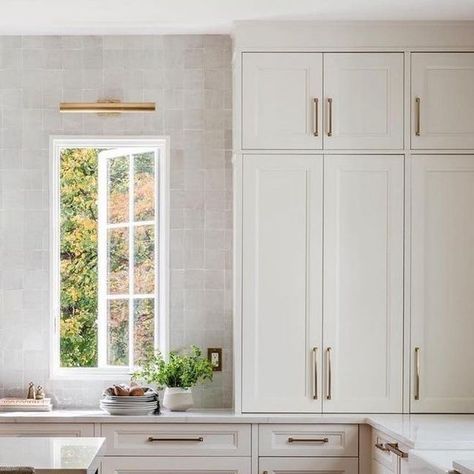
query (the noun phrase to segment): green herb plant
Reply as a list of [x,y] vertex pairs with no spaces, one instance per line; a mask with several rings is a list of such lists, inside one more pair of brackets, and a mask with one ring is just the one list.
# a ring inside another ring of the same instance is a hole
[[162,354],[158,351],[148,356],[143,364],[142,368],[133,374],[133,379],[143,380],[150,384],[154,384],[160,389],[166,387],[187,389],[192,387],[207,380],[212,380],[213,376],[213,368],[208,359],[203,357],[201,349],[192,344],[190,350],[182,352],[170,351],[168,360],[165,360]]

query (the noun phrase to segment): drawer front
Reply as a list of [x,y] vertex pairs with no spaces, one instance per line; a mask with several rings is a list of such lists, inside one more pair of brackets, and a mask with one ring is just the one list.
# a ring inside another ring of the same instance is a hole
[[85,424],[73,423],[69,424],[61,423],[16,423],[12,424],[8,423],[0,423],[0,437],[94,437],[94,428],[93,424]]
[[225,458],[227,457],[208,459],[200,457],[195,458],[191,457],[184,458],[180,457],[114,457],[107,457],[102,460],[101,467],[101,474],[135,474],[138,472],[144,474],[168,474],[174,472],[182,474],[186,474],[199,472],[199,474],[251,474],[251,462],[249,457]]
[[[377,466],[381,470],[383,466],[388,472],[392,472],[396,473],[398,468],[398,458],[396,455],[389,451],[384,450],[385,444],[394,442],[393,439],[378,431],[374,430],[372,432],[372,457],[373,465]],[[382,470],[381,472],[386,472]]]
[[259,456],[342,456],[353,457],[358,456],[358,425],[304,425],[272,424],[272,425],[259,425]]
[[222,425],[217,424],[102,424],[102,434],[106,439],[106,455],[139,455],[162,456],[250,456],[250,425],[240,424]]
[[358,458],[296,458],[274,457],[272,458],[259,458],[259,464],[260,472],[265,472],[268,474],[304,474],[302,473],[314,474],[318,473],[325,474],[358,474]]

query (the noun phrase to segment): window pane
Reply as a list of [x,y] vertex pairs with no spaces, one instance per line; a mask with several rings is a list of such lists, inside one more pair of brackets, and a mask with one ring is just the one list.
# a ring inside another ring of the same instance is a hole
[[135,252],[135,267],[134,271],[135,279],[135,294],[153,293],[154,289],[154,281],[155,277],[154,270],[154,250],[155,246],[154,241],[154,226],[147,225],[145,226],[137,226],[135,229],[134,254]]
[[108,223],[119,223],[128,222],[129,218],[129,156],[124,156],[115,158],[109,159],[108,164],[109,188],[108,186]]
[[129,322],[128,324],[129,314],[128,300],[110,300],[108,304],[108,322],[107,361],[108,365],[119,366],[128,365]]
[[153,351],[154,347],[154,299],[137,299],[134,303],[134,359],[135,365],[140,365],[149,353]]
[[135,211],[135,221],[154,220],[155,194],[155,181],[154,174],[155,168],[154,157],[154,153],[143,153],[145,154],[135,155],[134,159],[135,175],[134,181],[135,191],[134,201]]
[[129,258],[129,247],[128,238],[129,232],[128,228],[116,228],[108,230],[108,294],[119,294],[128,293],[128,280]]

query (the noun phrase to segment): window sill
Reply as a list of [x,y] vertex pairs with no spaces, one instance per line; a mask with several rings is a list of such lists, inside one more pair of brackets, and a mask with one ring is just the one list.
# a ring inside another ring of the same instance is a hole
[[118,382],[126,382],[130,380],[133,370],[128,367],[124,368],[116,368],[118,369],[110,368],[52,368],[50,375],[50,380],[112,380]]

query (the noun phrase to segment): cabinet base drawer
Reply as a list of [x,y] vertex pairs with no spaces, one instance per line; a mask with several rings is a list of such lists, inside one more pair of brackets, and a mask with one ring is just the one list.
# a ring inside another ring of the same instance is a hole
[[358,425],[306,425],[272,424],[272,425],[259,425],[259,456],[331,456],[354,457],[358,456]]
[[358,474],[358,458],[285,458],[259,458],[259,466],[260,472],[265,472],[268,474],[302,474],[306,472],[309,474],[315,474],[319,473],[326,474]]
[[250,425],[242,424],[146,424],[139,425],[125,424],[109,424],[102,426],[102,434],[106,439],[106,455],[183,456],[250,456],[251,451],[250,444]]

